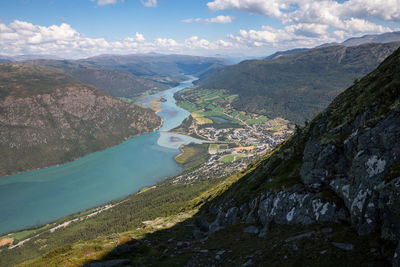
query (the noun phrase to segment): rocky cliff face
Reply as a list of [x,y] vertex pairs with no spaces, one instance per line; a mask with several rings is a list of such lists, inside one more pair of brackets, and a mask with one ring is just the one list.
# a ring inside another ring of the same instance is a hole
[[[295,136],[281,145],[261,162],[254,170],[247,174],[222,195],[208,206],[208,213],[216,215],[216,219],[209,223],[203,222],[195,235],[202,236],[237,223],[255,223],[261,225],[262,229],[256,231],[261,236],[268,237],[270,224],[291,225],[310,225],[322,222],[347,223],[360,235],[379,234],[382,239],[398,245],[392,259],[393,266],[400,266],[400,107],[400,50],[397,50],[374,71],[348,89],[336,98],[330,106],[302,129],[299,129]],[[344,250],[347,245],[341,244]]]
[[[152,131],[161,125],[161,119],[152,111],[129,104],[123,102],[103,93],[92,87],[70,80],[66,83],[55,82],[49,85],[49,77],[44,73],[41,77],[41,73],[47,69],[28,66],[20,67],[0,66],[4,68],[1,81],[1,88],[6,96],[0,99],[0,176],[31,169],[40,168],[73,160],[83,155],[115,145],[130,137]],[[41,91],[40,84],[40,79],[46,79],[46,89]],[[33,75],[32,67],[35,71]]]

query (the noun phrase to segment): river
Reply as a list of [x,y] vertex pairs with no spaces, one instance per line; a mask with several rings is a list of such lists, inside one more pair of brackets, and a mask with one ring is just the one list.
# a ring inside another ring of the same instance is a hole
[[192,142],[200,143],[202,141],[186,136],[167,132],[168,130],[175,128],[188,116],[189,112],[177,106],[173,97],[174,93],[192,85],[193,79],[182,83],[178,86],[150,96],[140,103],[148,106],[152,98],[164,97],[167,101],[161,103],[161,110],[158,114],[163,120],[163,125],[158,131],[129,139],[121,144],[86,156],[72,162],[39,170],[30,171],[0,178],[0,234],[23,229],[33,226],[41,225],[55,220],[59,218],[121,198],[133,193],[146,186],[152,185],[165,178],[176,175],[181,171],[181,167],[174,161],[174,157],[180,153],[179,146]]

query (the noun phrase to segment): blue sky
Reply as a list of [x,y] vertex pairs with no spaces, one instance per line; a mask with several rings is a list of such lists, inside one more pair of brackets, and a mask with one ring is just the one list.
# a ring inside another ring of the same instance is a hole
[[2,0],[0,6],[0,54],[10,55],[25,54],[64,54],[64,57],[82,57],[105,53],[136,53],[153,52],[207,55],[222,54],[260,56],[267,55],[275,51],[299,47],[311,47],[328,42],[340,41],[353,36],[399,30],[400,26],[400,0],[350,0],[346,1],[324,0],[164,0]]

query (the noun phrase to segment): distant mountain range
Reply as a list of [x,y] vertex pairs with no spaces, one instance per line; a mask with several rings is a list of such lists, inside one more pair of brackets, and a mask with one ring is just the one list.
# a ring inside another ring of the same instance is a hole
[[63,59],[59,57],[54,55],[33,55],[30,54],[26,55],[10,56],[0,55],[0,62],[6,61],[13,62],[24,61],[28,60],[43,59],[48,59],[59,60]]
[[102,55],[85,59],[79,60],[77,62],[91,65],[107,69],[118,69],[126,71],[139,76],[176,76],[185,74],[194,75],[216,64],[221,66],[227,64],[225,60],[219,58],[209,57],[203,57],[183,55],[165,55],[152,53],[150,54],[116,55]]
[[266,115],[270,117],[283,117],[297,123],[302,123],[307,119],[311,118],[313,113],[317,113],[327,106],[335,97],[358,78],[363,76],[372,70],[389,55],[400,46],[400,41],[390,43],[372,43],[355,46],[345,46],[341,45],[316,48],[293,54],[278,57],[274,59],[258,60],[247,60],[235,65],[223,67],[214,71],[197,82],[200,88],[213,89],[225,89],[231,93],[240,95],[233,104],[237,109]]
[[[341,45],[346,46],[357,46],[362,44],[371,43],[389,43],[391,42],[400,41],[400,31],[395,32],[389,32],[381,34],[369,35],[365,35],[360,37],[356,37],[350,38],[340,43],[329,43],[323,44],[317,47],[318,48],[333,46]],[[283,51],[279,51],[265,58],[266,59],[275,59],[281,56],[297,54],[306,51],[310,48],[296,48],[289,50]]]
[[90,84],[111,95],[117,97],[133,97],[145,91],[152,90],[163,90],[176,85],[185,78],[184,75],[201,75],[206,72],[220,68],[228,63],[224,60],[219,58],[178,55],[164,55],[151,53],[153,54],[117,55],[102,55],[85,59],[75,60],[60,60],[38,59],[23,62],[26,63],[45,66],[64,70],[65,73],[82,82]]

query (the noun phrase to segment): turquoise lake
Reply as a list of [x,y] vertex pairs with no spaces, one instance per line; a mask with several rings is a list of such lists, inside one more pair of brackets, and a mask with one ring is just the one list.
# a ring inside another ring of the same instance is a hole
[[146,105],[153,98],[162,96],[168,101],[161,103],[162,111],[158,113],[163,119],[164,123],[159,131],[132,138],[119,145],[81,158],[75,161],[61,165],[0,178],[0,234],[19,230],[53,221],[61,217],[71,214],[115,200],[136,192],[142,188],[156,183],[164,178],[176,175],[181,171],[181,167],[174,161],[174,157],[180,153],[179,146],[192,142],[200,143],[202,141],[187,136],[171,133],[167,131],[176,127],[188,116],[189,112],[176,106],[173,94],[178,91],[192,85],[193,79],[182,83],[178,86],[151,96],[139,103]]

